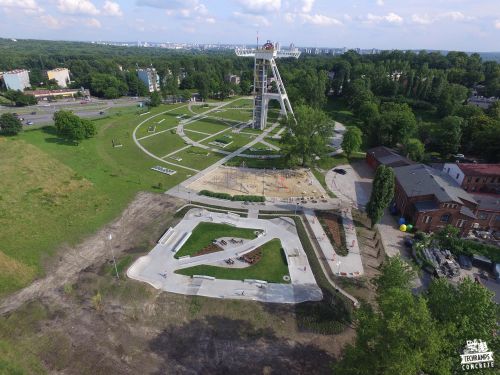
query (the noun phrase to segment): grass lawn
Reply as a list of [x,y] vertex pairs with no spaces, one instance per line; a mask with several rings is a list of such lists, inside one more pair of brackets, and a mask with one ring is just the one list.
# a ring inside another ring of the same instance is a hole
[[[177,126],[180,120],[177,117],[188,112],[186,107],[182,107],[172,111],[156,117],[146,122],[138,128],[136,134],[137,138],[153,134],[148,131],[149,126],[156,126],[155,133],[161,131],[172,128]],[[145,115],[141,117],[147,117],[150,115]]]
[[279,139],[274,139],[271,137],[265,137],[265,141],[280,148],[284,146],[281,144]]
[[191,147],[187,149],[173,155],[174,157],[178,157],[182,158],[182,161],[178,162],[171,159],[173,162],[190,167],[196,169],[200,170],[206,168],[221,159],[223,155],[211,151],[196,147]]
[[201,222],[194,229],[191,235],[187,241],[175,255],[176,258],[189,255],[193,255],[212,243],[213,240],[223,237],[230,237],[248,239],[255,239],[255,229],[244,228],[240,228],[224,224],[215,223]]
[[157,156],[162,157],[174,151],[186,146],[183,139],[179,135],[170,133],[172,132],[168,131],[142,140],[140,142],[146,149],[152,153]]
[[356,126],[361,127],[362,123],[359,119],[355,117],[351,110],[350,110],[346,101],[344,98],[329,98],[326,107],[325,111],[335,120],[347,126]]
[[255,149],[253,150],[248,149],[243,152],[243,154],[252,155],[270,155],[279,154],[279,151],[271,150],[268,146],[263,144],[259,142],[253,146],[251,148]]
[[274,169],[272,168],[281,169],[287,169],[286,161],[284,158],[260,159],[250,158],[246,158],[237,156],[227,161],[224,165],[229,166],[241,167],[243,162],[246,165],[244,166],[249,168],[266,169]]
[[210,116],[217,117],[230,120],[241,122],[245,122],[251,119],[253,114],[251,109],[247,110],[225,109],[223,108],[219,111],[215,111],[211,113],[210,112]]
[[201,140],[210,136],[212,135],[210,134],[202,134],[194,132],[189,129],[184,128],[185,135],[192,140],[197,142]]
[[[98,135],[76,146],[58,138],[53,127],[26,131],[15,137],[0,137],[0,152],[2,159],[0,166],[1,181],[0,186],[0,297],[30,283],[35,277],[43,275],[42,262],[56,252],[61,244],[74,245],[119,215],[138,191],[157,191],[152,187],[161,182],[166,190],[186,179],[192,172],[178,168],[176,175],[168,176],[150,170],[150,168],[161,163],[149,157],[136,146],[131,138],[133,130],[141,120],[134,107],[129,107],[96,121]],[[175,107],[171,105],[153,109],[151,115]],[[119,148],[113,148],[111,142],[113,138],[124,145]]]
[[211,276],[220,279],[236,280],[251,279],[255,279],[262,280],[273,283],[290,283],[283,280],[283,276],[289,276],[288,268],[287,264],[286,257],[281,247],[281,243],[279,239],[274,239],[261,246],[262,254],[260,261],[255,264],[245,268],[230,268],[206,265],[200,265],[175,271],[176,273],[188,276],[197,275],[202,275]]
[[331,169],[340,165],[345,165],[350,163],[350,162],[359,160],[365,158],[365,153],[357,152],[359,153],[353,153],[349,159],[343,154],[332,156],[328,156],[317,161],[317,166],[322,169],[326,170]]
[[326,183],[325,176],[321,171],[316,168],[311,168],[312,173],[325,190],[327,193],[331,198],[335,198],[337,196],[332,192],[331,192]]
[[[221,138],[231,142],[228,146],[224,148],[220,148],[220,149],[231,152],[236,150],[245,145],[254,139],[255,137],[249,135],[236,133],[227,132],[227,133],[219,135],[218,137],[208,139],[202,143],[212,147],[218,147],[208,144],[216,139]],[[229,137],[224,137],[225,134]]]
[[191,123],[185,126],[185,129],[197,130],[198,131],[213,134],[229,128],[230,127],[217,120],[207,118]]
[[246,108],[253,109],[253,99],[240,99],[228,105],[228,107],[242,108]]

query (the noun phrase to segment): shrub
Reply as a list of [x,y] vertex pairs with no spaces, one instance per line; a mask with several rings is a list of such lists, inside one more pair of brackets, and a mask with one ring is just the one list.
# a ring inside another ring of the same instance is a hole
[[199,195],[202,195],[211,197],[221,199],[236,201],[258,202],[262,202],[266,201],[264,196],[249,195],[239,195],[231,196],[230,194],[218,192],[214,192],[207,190],[203,190],[199,192]]

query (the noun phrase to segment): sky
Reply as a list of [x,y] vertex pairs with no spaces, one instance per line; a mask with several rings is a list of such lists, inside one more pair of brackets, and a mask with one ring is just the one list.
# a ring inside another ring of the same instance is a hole
[[429,49],[479,51],[500,51],[500,0],[267,0],[0,0],[0,37],[92,41],[138,41],[196,43],[224,43],[245,44],[255,43],[257,31],[261,41],[270,40],[286,45],[293,42],[296,46],[396,49]]

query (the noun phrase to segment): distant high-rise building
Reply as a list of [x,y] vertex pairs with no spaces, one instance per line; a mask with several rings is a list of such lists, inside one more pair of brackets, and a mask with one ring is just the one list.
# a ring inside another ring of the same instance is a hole
[[29,70],[19,69],[11,71],[3,73],[3,78],[7,89],[12,90],[17,90],[22,91],[26,88],[30,87]]
[[159,91],[160,89],[160,79],[158,74],[157,73],[155,68],[148,68],[144,69],[137,69],[138,77],[148,88],[149,92]]
[[70,82],[69,71],[67,68],[55,68],[57,69],[49,70],[47,72],[47,76],[49,80],[53,79],[57,81],[58,86],[62,88],[66,88],[69,82]]

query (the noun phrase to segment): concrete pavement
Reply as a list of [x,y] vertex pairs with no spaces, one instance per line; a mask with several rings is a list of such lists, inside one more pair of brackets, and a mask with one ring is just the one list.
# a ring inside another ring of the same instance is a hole
[[[254,300],[264,302],[287,303],[298,303],[306,301],[317,301],[322,299],[322,293],[316,282],[297,234],[292,220],[283,218],[270,220],[266,220],[251,218],[242,218],[233,214],[209,212],[203,209],[192,209],[186,214],[184,219],[174,228],[170,229],[148,255],[140,258],[128,269],[127,274],[130,278],[149,283],[155,288],[175,293],[221,298]],[[208,277],[191,277],[175,274],[175,270],[201,264],[219,264],[222,259],[233,258],[250,251],[274,238],[279,238],[287,258],[291,284],[264,283],[256,281],[228,280],[216,279]],[[242,245],[234,246],[228,245],[223,251],[190,258],[190,257],[175,259],[174,255],[199,222],[225,223],[239,227],[251,228],[265,231],[265,234],[253,240],[245,241]]]

